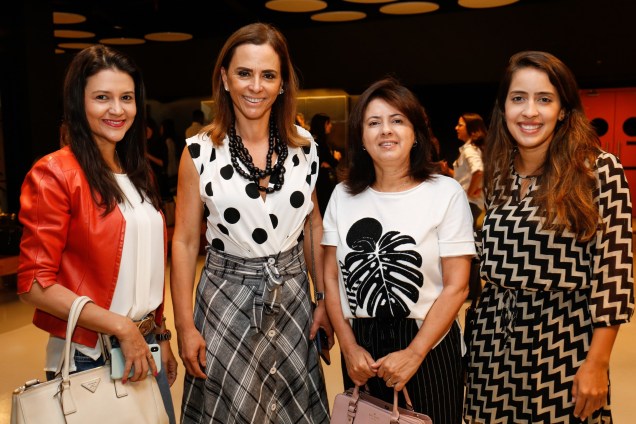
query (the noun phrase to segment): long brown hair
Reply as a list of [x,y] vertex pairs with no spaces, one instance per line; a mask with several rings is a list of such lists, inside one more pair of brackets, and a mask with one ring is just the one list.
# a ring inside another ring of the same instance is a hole
[[213,121],[203,129],[217,145],[221,143],[233,122],[234,116],[232,100],[229,93],[224,90],[222,79],[221,68],[228,69],[237,47],[246,44],[262,45],[267,44],[271,46],[279,57],[284,93],[279,94],[272,107],[277,126],[281,139],[293,146],[305,146],[309,144],[308,140],[299,135],[294,124],[296,113],[296,100],[298,89],[298,80],[291,61],[285,37],[274,27],[268,24],[256,23],[242,27],[232,34],[225,43],[217,58],[212,77],[212,88],[215,112]]
[[[596,181],[594,170],[596,159],[600,151],[600,142],[584,113],[575,77],[568,67],[556,57],[548,53],[535,51],[523,51],[512,56],[500,84],[488,134],[484,176],[485,190],[489,202],[495,205],[503,203],[511,195],[510,178],[510,166],[516,152],[516,142],[507,128],[505,117],[505,104],[512,78],[514,73],[525,68],[533,68],[545,73],[556,90],[564,113],[564,119],[558,122],[545,159],[541,181],[532,202],[542,210],[545,217],[544,228],[561,233],[566,229],[574,233],[580,241],[586,241],[593,238],[599,226],[600,215],[594,200]],[[504,188],[499,198],[492,198],[497,185]]]
[[64,120],[62,128],[63,141],[68,142],[86,177],[95,203],[104,208],[104,215],[108,214],[119,203],[125,198],[102,156],[94,140],[86,115],[84,93],[88,78],[107,68],[127,73],[134,80],[136,115],[132,125],[115,147],[123,169],[143,200],[147,198],[158,211],[160,207],[160,198],[156,191],[148,161],[145,157],[146,148],[145,117],[145,90],[141,72],[131,59],[120,52],[102,45],[95,45],[81,51],[73,58],[66,75],[64,86]]

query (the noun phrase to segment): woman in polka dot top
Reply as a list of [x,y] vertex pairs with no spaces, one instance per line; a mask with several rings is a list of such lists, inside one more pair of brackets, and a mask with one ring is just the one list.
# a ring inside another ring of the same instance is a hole
[[[226,42],[218,56],[213,73],[213,96],[216,109],[213,121],[196,136],[189,138],[180,163],[175,231],[172,243],[171,285],[180,354],[186,368],[181,422],[327,423],[329,419],[325,388],[317,352],[312,343],[319,327],[325,327],[332,345],[333,333],[322,300],[312,312],[306,263],[318,271],[313,280],[316,290],[322,293],[322,222],[314,191],[318,170],[317,148],[310,134],[294,124],[297,81],[283,34],[268,24],[251,24],[236,31]],[[207,256],[193,303],[192,296],[202,220],[206,223]]]

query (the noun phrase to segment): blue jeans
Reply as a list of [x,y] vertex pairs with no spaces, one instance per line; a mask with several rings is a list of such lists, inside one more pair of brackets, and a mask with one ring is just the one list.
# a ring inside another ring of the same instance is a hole
[[[169,385],[167,378],[166,370],[162,368],[156,378],[158,385],[170,424],[176,424],[175,413]],[[100,356],[97,360],[93,360],[93,359],[76,350],[74,357],[76,365],[76,372],[84,371],[105,365],[104,358]],[[156,343],[155,334],[150,334],[145,337],[146,343]],[[51,380],[55,378],[55,373],[47,370],[46,374],[47,380]],[[119,347],[118,340],[112,336],[111,341],[112,347]]]

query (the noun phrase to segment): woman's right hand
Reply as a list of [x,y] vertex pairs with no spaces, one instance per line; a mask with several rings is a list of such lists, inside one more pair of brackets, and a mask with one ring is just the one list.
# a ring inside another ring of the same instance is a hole
[[178,343],[179,353],[187,373],[197,378],[208,378],[204,371],[207,365],[206,356],[206,343],[199,331],[193,326],[190,329],[178,331]]
[[369,378],[376,376],[376,374],[370,365],[375,362],[367,350],[357,344],[342,350],[347,368],[348,374],[352,381],[358,386],[364,386]]
[[[122,380],[122,384],[125,384],[129,379],[134,382],[142,380],[147,376],[149,369],[155,377],[157,374],[157,366],[151,353],[147,343],[137,327],[130,319],[125,318],[128,322],[125,326],[124,331],[118,333],[117,336],[125,361]],[[131,369],[135,369],[133,375],[128,377]]]

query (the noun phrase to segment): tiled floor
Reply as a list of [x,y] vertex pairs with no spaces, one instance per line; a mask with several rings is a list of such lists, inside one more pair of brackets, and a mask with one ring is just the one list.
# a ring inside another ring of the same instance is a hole
[[[31,324],[32,308],[20,302],[13,293],[14,282],[6,278],[1,282],[0,293],[0,423],[9,423],[12,391],[27,380],[35,378],[45,379],[42,369],[44,360],[44,348],[47,336],[43,331],[37,329]],[[636,408],[634,393],[636,386],[636,323],[631,323],[622,327],[613,352],[611,364],[612,396],[614,420],[615,424],[626,424],[635,422]],[[328,396],[331,402],[337,393],[343,390],[340,371],[340,354],[336,345],[331,354],[333,364],[324,367],[328,389]],[[181,365],[179,369],[180,376],[172,388],[175,406],[178,411],[181,403],[183,369]],[[166,314],[169,318],[172,314],[171,302],[167,291]],[[176,340],[173,340],[173,352],[177,353]],[[169,326],[174,324],[168,320]]]

